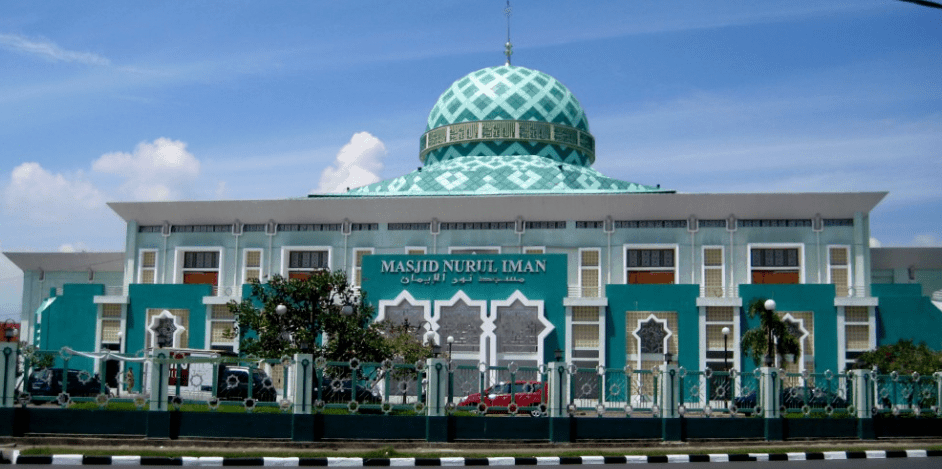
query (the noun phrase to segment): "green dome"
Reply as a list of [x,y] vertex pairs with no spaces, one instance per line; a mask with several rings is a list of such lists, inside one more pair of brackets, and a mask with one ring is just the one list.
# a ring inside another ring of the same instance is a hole
[[456,81],[442,94],[430,112],[426,130],[456,123],[491,120],[514,120],[543,122],[561,124],[588,132],[588,121],[580,104],[568,88],[554,78],[542,72],[517,66],[504,65],[475,71]]
[[468,156],[519,155],[537,155],[562,163],[588,167],[595,161],[595,139],[590,133],[585,113],[578,101],[568,88],[554,78],[542,72],[516,66],[504,65],[475,71],[456,81],[441,95],[429,114],[426,130],[420,140],[420,160],[426,165]]

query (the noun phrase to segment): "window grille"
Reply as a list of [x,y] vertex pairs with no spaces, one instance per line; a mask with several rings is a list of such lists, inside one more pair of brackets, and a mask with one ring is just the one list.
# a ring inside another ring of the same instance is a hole
[[146,226],[138,226],[138,233],[162,233],[162,225],[148,225]]
[[701,228],[727,228],[727,220],[704,220],[700,219],[702,220],[698,220],[698,226]]
[[628,268],[639,267],[651,267],[674,268],[674,249],[627,249],[628,259]]
[[358,249],[354,250],[354,286],[362,286],[362,272],[363,262],[364,256],[369,255],[374,253],[372,247],[367,249]]
[[515,222],[442,222],[440,225],[440,230],[511,230],[515,229]]
[[120,339],[121,321],[116,319],[105,319],[101,321],[101,343],[110,344],[115,344],[120,343]]
[[599,325],[583,324],[573,324],[573,343],[575,348],[599,348]]
[[764,248],[754,248],[751,252],[751,263],[752,267],[798,267],[799,263],[798,248],[776,248],[772,249]]
[[415,231],[429,231],[431,227],[431,223],[390,223],[386,226],[388,231],[406,231],[410,230]]
[[853,227],[854,223],[854,219],[824,219],[823,223],[825,227]]
[[703,280],[704,296],[709,297],[722,297],[724,293],[724,273],[723,250],[721,247],[705,247],[703,250]]
[[244,252],[244,274],[243,278],[244,283],[248,283],[252,280],[261,280],[261,273],[262,251],[261,249],[246,249]]
[[326,251],[289,251],[289,269],[320,269],[327,268],[327,258],[328,256]]
[[122,315],[122,305],[112,303],[102,304],[102,318],[120,318]]
[[851,287],[849,255],[849,246],[832,246],[828,248],[828,267],[829,283],[835,285],[835,292],[837,297],[846,297],[850,296]]
[[351,226],[351,231],[378,231],[378,223],[352,223]]
[[[177,318],[177,323],[186,329],[180,334],[179,340],[170,345],[175,348],[188,348],[189,320],[189,309],[168,309],[171,315]],[[160,315],[165,310],[161,308],[148,308],[146,311],[146,322],[145,327],[147,331],[145,335],[145,348],[156,348],[156,344],[152,343],[152,334],[150,329],[153,317]]]
[[266,232],[266,224],[244,224],[243,227],[243,232]]
[[600,297],[600,250],[596,249],[584,249],[579,251],[580,257],[580,281],[581,297]]
[[199,251],[195,252],[184,252],[184,269],[219,269],[219,253],[214,251]]
[[598,322],[599,318],[599,308],[590,306],[573,306],[573,321],[592,322]]
[[687,220],[628,220],[626,221],[615,221],[615,228],[687,228]]
[[171,233],[231,233],[232,231],[232,224],[227,225],[175,225],[171,226]]
[[407,247],[406,250],[406,254],[411,255],[423,255],[427,253],[427,249],[424,247]]
[[152,284],[156,282],[156,270],[157,250],[142,250],[140,253],[140,276],[139,283],[146,284]]
[[604,221],[576,221],[576,229],[602,229],[604,225]]
[[812,227],[812,219],[738,219],[738,227],[804,227],[808,228]]
[[526,229],[566,229],[566,221],[526,221],[525,224]]
[[523,253],[526,254],[531,255],[540,254],[544,254],[545,252],[545,248],[543,247],[525,247]]
[[336,223],[338,224],[278,224],[277,228],[279,232],[301,232],[324,231],[341,231],[342,224]]

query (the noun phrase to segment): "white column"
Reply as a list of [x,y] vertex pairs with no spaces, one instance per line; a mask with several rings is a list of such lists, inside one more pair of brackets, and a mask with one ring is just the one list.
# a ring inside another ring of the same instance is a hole
[[170,369],[168,361],[170,357],[169,351],[162,349],[158,349],[153,351],[149,359],[151,375],[150,378],[150,390],[149,411],[168,411],[168,381]]
[[293,414],[311,414],[313,409],[314,369],[313,355],[309,354],[294,354],[294,367],[293,372],[294,378],[294,397],[295,397]]

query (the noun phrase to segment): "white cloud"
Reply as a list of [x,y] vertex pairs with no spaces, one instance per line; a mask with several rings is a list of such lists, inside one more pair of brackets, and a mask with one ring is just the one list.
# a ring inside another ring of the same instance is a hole
[[876,238],[874,237],[870,237],[869,242],[869,247],[872,248],[878,248],[882,247],[882,243]]
[[383,160],[387,152],[383,142],[368,132],[358,132],[353,135],[349,143],[343,146],[337,155],[333,164],[322,171],[318,187],[311,192],[318,193],[342,193],[348,188],[358,187],[380,181],[379,173],[383,170]]
[[48,223],[57,223],[77,219],[77,214],[104,208],[105,196],[81,172],[69,175],[49,172],[36,162],[25,162],[13,169],[9,182],[3,189],[5,212],[13,217],[42,225]]
[[932,234],[919,234],[913,237],[912,246],[923,247],[942,247],[942,239],[939,238],[939,236]]
[[67,243],[59,245],[58,251],[64,253],[86,252],[90,251],[88,247],[84,242],[76,242],[74,243]]
[[88,52],[82,52],[63,49],[53,42],[47,39],[41,38],[29,38],[21,35],[13,34],[0,34],[0,47],[21,53],[39,56],[48,60],[63,62],[74,62],[92,65],[110,65],[110,60],[100,55]]
[[186,148],[186,143],[165,138],[158,138],[151,143],[145,142],[139,143],[132,153],[116,152],[103,155],[93,163],[92,168],[97,172],[117,175],[126,178],[120,189],[135,200],[152,201],[160,201],[180,199],[192,193],[192,187],[200,173],[201,163]]

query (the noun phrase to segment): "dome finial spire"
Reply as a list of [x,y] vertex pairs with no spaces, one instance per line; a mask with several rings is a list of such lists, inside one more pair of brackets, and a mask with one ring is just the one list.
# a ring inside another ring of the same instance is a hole
[[510,5],[510,0],[507,0],[506,8],[504,10],[505,15],[507,19],[507,41],[505,45],[506,64],[507,66],[511,65],[512,45],[510,38],[510,17],[512,13],[512,9]]

